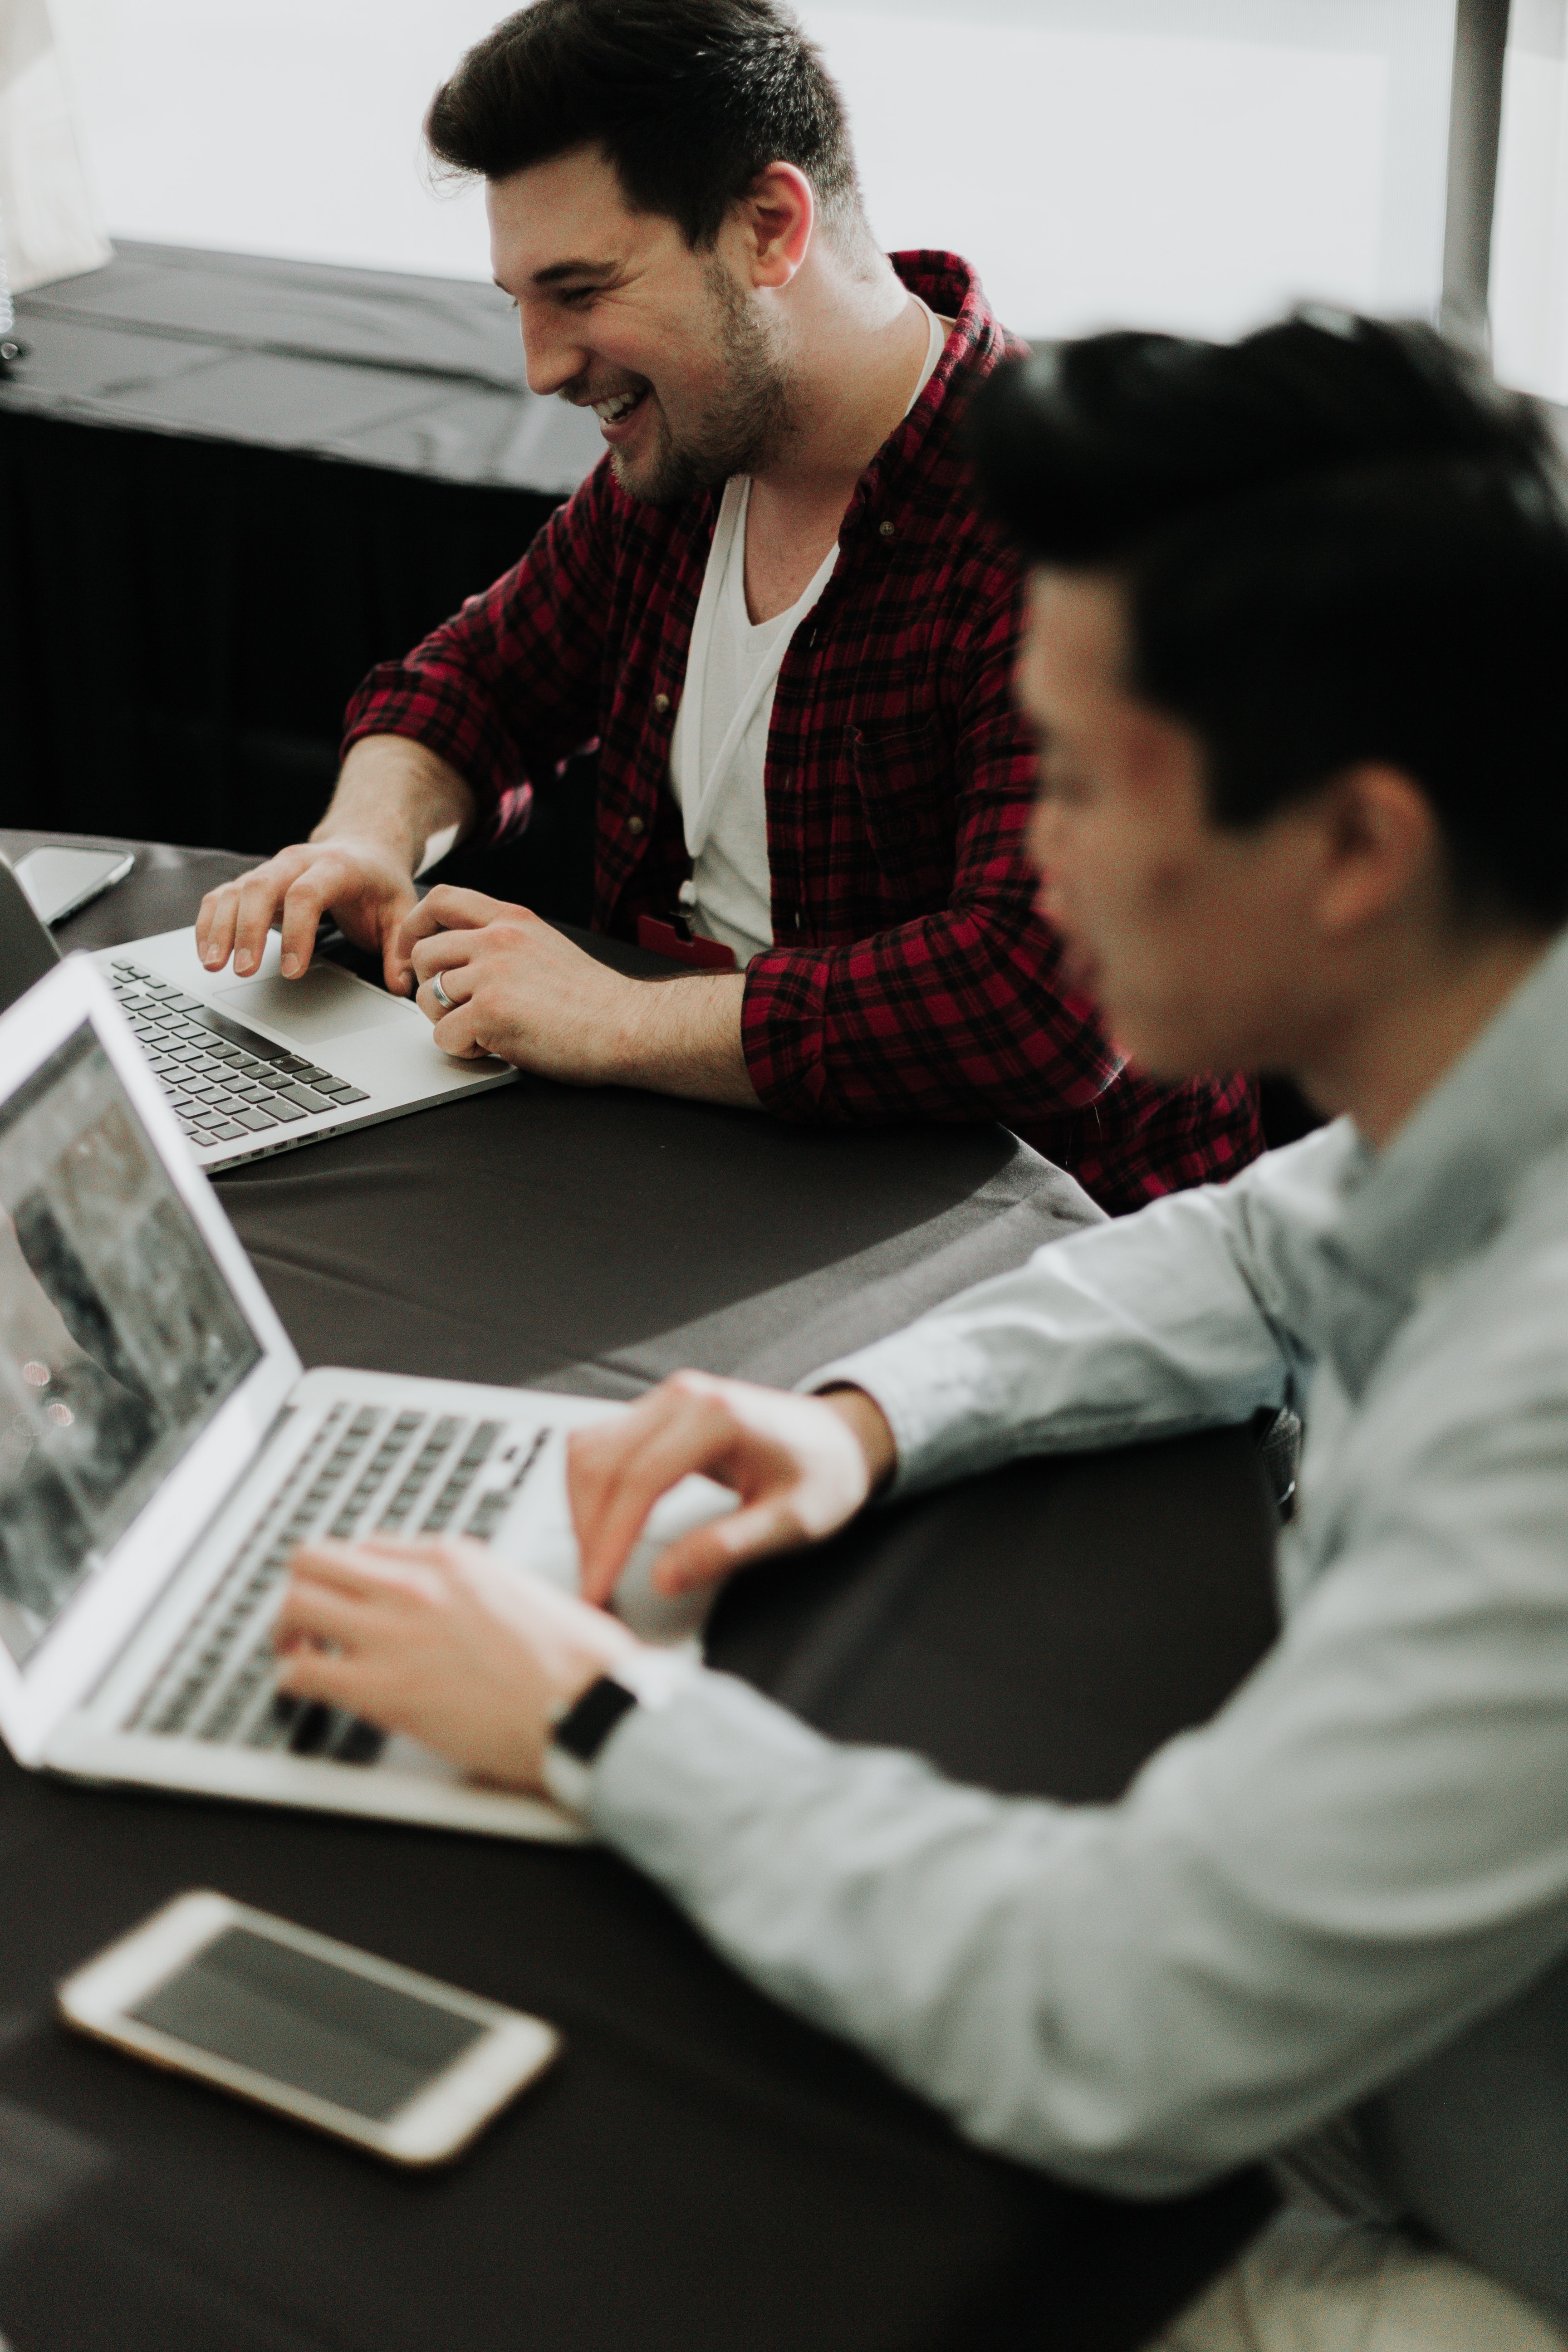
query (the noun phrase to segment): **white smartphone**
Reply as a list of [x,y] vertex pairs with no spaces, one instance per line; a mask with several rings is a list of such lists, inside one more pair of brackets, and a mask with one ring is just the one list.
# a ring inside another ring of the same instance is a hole
[[166,2068],[199,2078],[405,2166],[429,2166],[458,2155],[508,2101],[540,2075],[559,2052],[560,2036],[543,2022],[207,1891],[182,1895],[58,1986],[59,2015],[73,2028]]
[[124,878],[134,866],[133,852],[59,846],[36,848],[16,861],[14,869],[37,915],[47,925],[58,923]]

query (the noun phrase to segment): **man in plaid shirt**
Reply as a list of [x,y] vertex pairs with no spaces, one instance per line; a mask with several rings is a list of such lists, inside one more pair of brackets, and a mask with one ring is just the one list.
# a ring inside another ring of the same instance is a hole
[[[497,278],[520,306],[531,386],[596,408],[609,455],[511,571],[407,656],[374,672],[350,707],[340,791],[315,835],[205,902],[197,934],[207,965],[251,971],[279,918],[284,972],[303,971],[321,912],[383,952],[389,986],[414,988],[447,1052],[491,1053],[569,1082],[625,1082],[832,1123],[1003,1119],[1116,1211],[1238,1169],[1260,1149],[1254,1089],[1239,1076],[1163,1088],[1128,1072],[1068,972],[1019,854],[1037,757],[1010,698],[1025,587],[1017,562],[972,504],[960,431],[966,397],[1007,348],[972,270],[947,254],[880,255],[861,210],[841,107],[815,54],[773,0],[541,0],[482,41],[436,100],[426,130],[439,159],[485,177]],[[599,741],[595,926],[692,963],[690,976],[656,984],[614,972],[527,910],[445,887],[416,905],[412,877],[441,835],[524,823],[536,778],[593,738]]]

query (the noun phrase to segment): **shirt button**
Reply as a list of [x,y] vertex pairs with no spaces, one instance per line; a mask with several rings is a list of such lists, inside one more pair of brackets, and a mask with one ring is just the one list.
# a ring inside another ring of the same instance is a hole
[[660,692],[656,694],[653,699],[653,708],[656,713],[662,716],[668,713],[670,708],[670,697],[666,693]]
[[635,837],[640,837],[646,829],[645,821],[642,817],[633,814],[627,821],[627,831]]
[[891,540],[896,534],[896,527],[891,520],[883,520],[879,527],[880,536],[885,540]]

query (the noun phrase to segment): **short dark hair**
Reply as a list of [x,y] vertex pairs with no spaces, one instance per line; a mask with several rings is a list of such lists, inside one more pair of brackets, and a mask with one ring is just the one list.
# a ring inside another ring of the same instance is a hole
[[631,206],[674,219],[692,248],[711,247],[731,208],[774,160],[794,163],[810,180],[826,225],[833,229],[859,215],[859,193],[842,101],[817,53],[788,10],[771,0],[534,0],[477,43],[431,103],[424,130],[432,152],[447,168],[497,181],[582,147],[600,146],[612,163]]
[[1127,584],[1132,691],[1192,728],[1205,747],[1212,813],[1232,828],[1259,822],[1363,760],[1394,765],[1420,785],[1442,826],[1458,899],[1479,912],[1557,926],[1568,919],[1568,513],[1561,460],[1542,413],[1424,327],[1306,311],[1228,346],[1143,332],[1104,334],[1059,346],[1002,370],[975,400],[970,430],[986,502],[1035,562],[1120,574]]

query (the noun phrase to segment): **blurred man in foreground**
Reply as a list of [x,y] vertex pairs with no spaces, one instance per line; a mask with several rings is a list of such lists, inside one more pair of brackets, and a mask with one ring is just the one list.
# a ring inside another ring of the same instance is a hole
[[1232,1063],[1286,1070],[1335,1123],[1237,1178],[1066,1239],[786,1396],[685,1374],[576,1445],[572,1475],[588,1600],[605,1600],[654,1496],[695,1468],[735,1489],[740,1507],[666,1555],[665,1581],[693,1584],[839,1526],[880,1489],[903,1493],[1019,1455],[1193,1429],[1294,1403],[1308,1424],[1297,1515],[1279,1544],[1284,1633],[1211,1724],[1166,1746],[1114,1806],[1073,1809],[955,1788],[910,1758],[835,1748],[738,1683],[644,1649],[613,1618],[455,1547],[302,1554],[282,1623],[288,1686],[388,1722],[508,1782],[547,1786],[672,1894],[737,1966],[800,2012],[857,2042],[985,2145],[1103,2189],[1160,2197],[1269,2154],[1300,2179],[1332,2126],[1345,2219],[1294,2208],[1165,2339],[1181,2352],[1534,2352],[1568,2341],[1568,947],[1567,509],[1543,425],[1418,329],[1298,319],[1231,348],[1103,336],[1003,376],[979,414],[990,494],[1037,565],[1021,693],[1045,747],[1033,838],[1043,898],[1121,1046],[1165,1076]]

